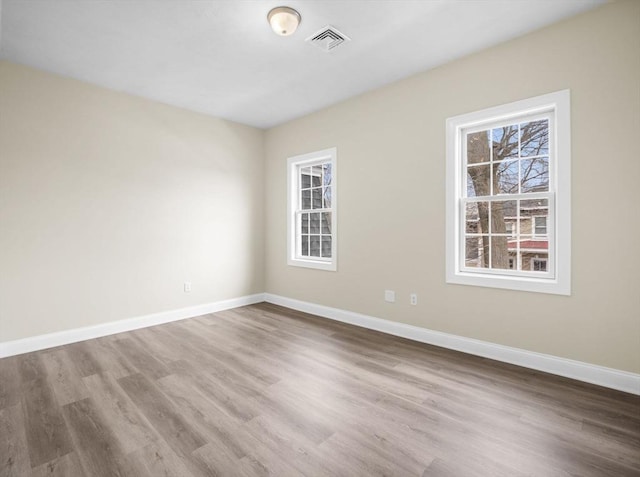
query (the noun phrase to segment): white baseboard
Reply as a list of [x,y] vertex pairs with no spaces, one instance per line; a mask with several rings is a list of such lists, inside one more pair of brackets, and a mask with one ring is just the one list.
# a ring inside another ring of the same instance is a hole
[[402,323],[394,322],[366,315],[266,293],[252,295],[158,313],[91,326],[31,337],[12,341],[0,342],[0,358],[11,356],[147,327],[180,320],[265,301],[304,312],[409,339],[546,372],[631,393],[640,395],[640,375],[623,371],[559,357],[534,352],[431,330]]
[[275,304],[327,318],[405,338],[496,360],[578,380],[634,394],[640,394],[640,375],[632,373],[573,360],[501,345],[431,330],[402,323],[394,322],[370,316],[266,293],[264,297],[267,302]]
[[0,358],[21,354],[67,344],[147,327],[194,317],[264,301],[264,294],[260,293],[211,303],[157,313],[90,326],[30,337],[12,341],[0,342]]

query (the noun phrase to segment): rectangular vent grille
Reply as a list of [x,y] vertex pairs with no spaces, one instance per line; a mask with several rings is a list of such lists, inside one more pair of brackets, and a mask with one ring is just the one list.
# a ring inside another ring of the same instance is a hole
[[325,51],[329,52],[346,41],[350,41],[350,38],[345,35],[332,26],[328,26],[323,28],[305,40]]

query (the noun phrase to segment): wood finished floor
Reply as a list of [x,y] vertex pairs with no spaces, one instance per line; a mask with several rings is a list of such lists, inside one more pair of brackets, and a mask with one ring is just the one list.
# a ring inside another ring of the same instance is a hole
[[268,304],[261,304],[0,360],[0,476],[8,476],[282,476],[521,476],[625,476],[640,475],[640,397],[361,329]]

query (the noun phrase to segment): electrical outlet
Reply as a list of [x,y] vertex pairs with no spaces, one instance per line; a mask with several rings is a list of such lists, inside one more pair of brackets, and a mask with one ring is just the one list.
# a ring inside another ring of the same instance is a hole
[[190,293],[192,289],[192,285],[191,282],[187,281],[188,282],[184,282],[184,292],[186,293]]
[[395,301],[395,292],[391,290],[385,290],[384,294],[384,298],[386,302],[394,303]]
[[411,293],[410,296],[410,304],[416,306],[418,302],[418,298],[416,293]]

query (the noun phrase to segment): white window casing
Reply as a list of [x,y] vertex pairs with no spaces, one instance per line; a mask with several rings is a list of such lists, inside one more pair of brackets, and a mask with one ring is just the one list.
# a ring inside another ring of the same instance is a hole
[[289,158],[287,162],[288,192],[287,211],[287,265],[331,271],[337,271],[337,148],[331,148]]
[[[571,294],[571,185],[570,96],[569,89],[450,118],[446,122],[446,283],[566,295]],[[548,125],[547,152],[525,153],[524,127],[536,123]],[[492,210],[515,203],[516,219],[514,226],[517,234],[516,240],[511,239],[508,230],[493,231]],[[511,144],[517,151],[517,156],[494,160],[495,148],[499,146],[494,137],[495,132],[509,129],[517,134],[517,141]],[[525,186],[524,167],[536,161],[536,154],[542,154],[540,162],[546,161],[547,182],[541,187]],[[476,138],[485,133],[489,141],[479,143],[489,151],[488,158],[467,163],[467,157],[473,157],[466,147],[473,149]],[[473,170],[474,175],[484,174],[489,193],[478,194],[475,181],[471,190],[468,182]],[[546,256],[546,271],[534,271],[532,265],[525,267],[523,262],[532,263],[534,252],[545,252]],[[484,210],[486,231],[472,216],[480,207]],[[536,228],[536,217],[546,217],[546,234],[540,235],[543,227]],[[509,263],[516,263],[515,269],[504,266],[505,251],[508,247]],[[502,244],[502,253],[489,244]],[[473,250],[477,240],[480,257]],[[506,189],[505,185],[513,184],[515,191]],[[499,266],[493,266],[492,253]],[[513,183],[504,178],[514,176]]]

